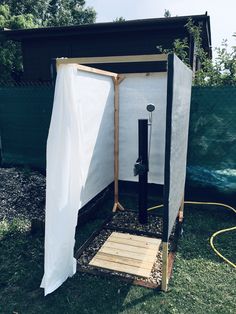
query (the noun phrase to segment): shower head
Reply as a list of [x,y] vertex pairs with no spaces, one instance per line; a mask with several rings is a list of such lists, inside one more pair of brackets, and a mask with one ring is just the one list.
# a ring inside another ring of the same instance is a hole
[[148,104],[146,108],[148,112],[153,112],[155,110],[155,106],[154,105],[150,103],[151,104]]

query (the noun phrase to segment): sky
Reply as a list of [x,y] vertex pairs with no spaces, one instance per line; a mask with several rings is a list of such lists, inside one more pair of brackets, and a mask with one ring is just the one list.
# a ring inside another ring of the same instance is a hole
[[86,0],[87,6],[93,6],[97,14],[97,22],[108,22],[112,21],[116,18],[121,16],[127,20],[163,17],[166,8],[171,12],[171,16],[175,16],[194,15],[203,14],[207,11],[210,17],[212,41],[212,47],[219,47],[221,44],[223,39],[228,39],[229,46],[236,46],[236,37],[231,37],[236,31],[236,0],[159,0]]

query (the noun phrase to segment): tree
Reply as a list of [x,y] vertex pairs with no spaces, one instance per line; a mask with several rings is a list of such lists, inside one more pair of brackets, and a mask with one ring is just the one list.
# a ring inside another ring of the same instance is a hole
[[112,21],[114,22],[125,22],[125,18],[121,17],[116,17],[118,18],[114,18],[116,19]]
[[236,47],[228,47],[227,40],[223,40],[221,47],[216,47],[215,52],[216,56],[213,61],[204,50],[202,46],[201,27],[194,25],[193,21],[190,19],[186,26],[190,34],[194,39],[196,47],[196,56],[199,60],[201,67],[200,69],[196,71],[194,82],[195,85],[208,86],[213,86],[232,85],[236,86]]
[[[22,63],[21,48],[19,43],[10,41],[0,43],[0,80],[4,81],[12,79],[19,79],[22,72]],[[5,4],[6,5],[0,5],[0,28],[11,28],[15,29],[22,28],[30,28],[35,26],[34,21],[34,17],[30,14],[11,16],[9,6]]]
[[94,9],[89,7],[85,7],[85,0],[51,0],[48,5],[48,9],[45,15],[45,19],[42,23],[46,26],[56,26],[86,24],[90,24],[95,22],[96,18],[96,13]]
[[164,17],[167,18],[171,17],[171,12],[169,10],[165,9],[164,13]]
[[56,26],[76,25],[81,24],[94,23],[96,19],[96,13],[94,9],[89,7],[84,6],[86,4],[85,0],[20,0],[22,1],[14,0],[0,0],[0,5],[8,5],[10,12],[10,16],[24,16],[29,14],[33,16],[34,20],[35,27]]
[[[188,31],[189,35],[193,37],[195,44],[196,50],[195,48],[196,57],[201,64],[201,68],[196,71],[194,78],[194,84],[202,86],[214,86],[231,85],[236,86],[236,46],[230,48],[228,45],[227,40],[223,40],[221,47],[215,48],[215,52],[216,56],[213,61],[204,50],[202,46],[201,28],[193,23],[192,19],[189,19],[188,23],[185,25]],[[156,46],[160,53],[165,53],[174,52],[186,65],[190,67],[190,62],[188,54],[189,48],[188,38],[182,39],[176,39],[173,43],[172,49],[164,49],[160,46]],[[232,36],[236,37],[236,33]]]
[[201,60],[202,68],[196,72],[195,81],[195,85],[208,86],[216,86],[229,85],[236,86],[236,47],[229,48],[228,45],[227,40],[223,40],[221,47],[215,48],[215,53],[216,55],[214,61],[205,56]]
[[[0,0],[0,28],[20,29],[41,27],[74,25],[90,23],[94,23],[96,19],[96,13],[93,8],[85,7],[85,0],[20,0],[22,1],[14,0]],[[20,79],[22,72],[22,60],[20,44],[12,41],[0,42],[0,81],[4,81],[12,79]]]

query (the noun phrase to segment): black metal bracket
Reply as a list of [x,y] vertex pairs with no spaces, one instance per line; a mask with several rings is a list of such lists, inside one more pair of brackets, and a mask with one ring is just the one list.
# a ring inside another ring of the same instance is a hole
[[148,170],[148,168],[146,164],[144,164],[141,158],[138,158],[136,161],[135,165],[134,163],[134,167],[133,172],[134,170],[134,176],[140,175],[144,175]]

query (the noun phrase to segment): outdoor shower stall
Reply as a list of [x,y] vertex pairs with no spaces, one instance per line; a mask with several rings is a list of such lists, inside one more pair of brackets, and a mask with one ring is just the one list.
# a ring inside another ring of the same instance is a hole
[[[177,218],[182,219],[186,170],[186,165],[192,74],[191,70],[173,54],[167,55],[152,55],[140,56],[57,59],[57,75],[53,109],[47,145],[47,178],[46,201],[45,256],[45,274],[41,285],[45,290],[45,294],[50,293],[56,289],[70,276],[76,272],[76,261],[74,257],[74,239],[78,210],[85,205],[108,186],[114,182],[114,205],[112,211],[125,210],[119,201],[118,180],[131,181],[137,181],[133,174],[133,167],[138,155],[138,119],[143,119],[147,117],[146,107],[149,103],[156,105],[153,113],[151,147],[149,159],[149,183],[163,185],[164,196],[162,247],[162,289],[166,291],[168,282],[168,241],[173,227]],[[127,63],[140,64],[144,62],[150,64],[154,62],[166,62],[166,72],[116,73],[86,66],[92,64]]]

